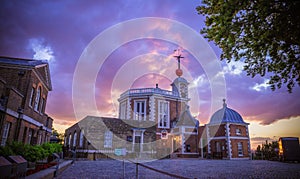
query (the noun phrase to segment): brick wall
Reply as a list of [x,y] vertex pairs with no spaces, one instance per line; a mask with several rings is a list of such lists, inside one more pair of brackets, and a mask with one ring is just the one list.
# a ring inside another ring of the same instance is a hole
[[[248,136],[246,130],[246,126],[242,125],[230,124],[230,136],[239,136],[246,137]],[[236,133],[237,128],[238,129],[242,132],[241,133],[240,135]]]
[[[19,108],[23,110],[23,114],[32,118],[37,121],[41,123],[45,126],[47,123],[48,116],[44,114],[43,110],[38,112],[34,111],[33,107],[29,107],[29,102],[31,93],[31,89],[33,86],[37,88],[41,86],[41,94],[44,99],[44,106],[46,106],[48,93],[48,90],[42,83],[36,75],[31,69],[24,69],[21,67],[7,68],[9,67],[0,67],[0,94],[2,98],[7,98],[6,104],[4,104],[6,108],[13,111],[17,113]],[[39,127],[29,123],[23,120],[17,123],[17,119],[14,117],[4,113],[4,118],[0,125],[2,125],[6,122],[11,122],[11,125],[8,139],[7,141],[15,140],[15,134],[19,132],[17,139],[19,141],[24,141],[28,143],[26,140],[26,136],[23,135],[27,135],[30,127],[34,132],[34,137],[37,143],[38,131],[41,135],[44,142],[46,134],[46,131],[41,131]],[[51,129],[53,121],[50,117],[51,120],[48,120],[48,128]],[[1,129],[1,137],[3,131]],[[41,99],[40,104],[41,106]]]
[[[233,158],[244,158],[249,157],[248,146],[248,140],[242,139],[231,139],[232,155]],[[243,150],[243,156],[239,156],[238,153],[238,143],[241,142],[242,142]]]
[[220,124],[222,125],[210,126],[209,127],[209,135],[212,137],[225,136],[226,134],[225,124]]

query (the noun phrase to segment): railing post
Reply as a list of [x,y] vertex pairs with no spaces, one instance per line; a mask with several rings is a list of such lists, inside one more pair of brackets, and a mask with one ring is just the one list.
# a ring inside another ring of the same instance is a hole
[[59,168],[60,156],[56,153],[51,154],[55,157],[56,157],[57,163],[56,168],[54,173],[54,177],[57,177],[58,172]]
[[123,158],[123,179],[125,179],[125,166],[124,155]]
[[138,170],[138,163],[136,163],[136,179],[139,179]]

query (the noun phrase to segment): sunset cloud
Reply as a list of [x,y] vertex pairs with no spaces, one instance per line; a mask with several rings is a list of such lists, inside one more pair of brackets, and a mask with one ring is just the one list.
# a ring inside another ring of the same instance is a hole
[[[93,39],[111,27],[122,22],[139,18],[147,17],[168,18],[179,22],[191,29],[197,34],[204,25],[204,17],[197,14],[195,8],[199,5],[198,1],[187,2],[186,0],[172,1],[138,1],[134,2],[126,1],[46,1],[41,2],[5,1],[1,3],[0,10],[1,15],[0,40],[0,55],[25,58],[32,58],[42,60],[48,60],[50,64],[50,71],[53,89],[48,95],[46,112],[54,118],[55,126],[62,130],[77,121],[74,111],[74,103],[78,104],[85,113],[117,116],[117,99],[121,93],[132,87],[154,87],[157,82],[162,89],[170,89],[170,84],[176,77],[175,71],[177,67],[177,62],[173,53],[175,49],[182,48],[182,56],[186,57],[181,62],[184,77],[190,82],[191,108],[193,115],[197,115],[202,125],[209,121],[211,114],[216,111],[211,111],[211,106],[216,104],[218,109],[222,107],[222,99],[216,99],[212,101],[214,93],[218,92],[226,98],[229,107],[239,112],[245,120],[256,127],[251,131],[281,123],[281,129],[289,132],[291,123],[295,125],[300,115],[300,92],[298,85],[291,95],[284,89],[272,92],[267,84],[268,74],[264,77],[257,76],[253,78],[247,76],[243,69],[243,62],[233,60],[229,63],[221,62],[220,71],[215,62],[222,51],[211,42],[199,45],[198,40],[178,28],[174,28],[174,24],[155,22],[136,25],[129,30],[121,27],[121,33],[116,33],[113,40],[103,41],[103,45],[96,48],[99,53],[107,47],[118,43],[134,34],[143,26],[148,30],[141,34],[150,37],[145,39],[141,38],[122,44],[103,59],[95,55],[95,61],[89,64],[91,68],[84,69],[80,79],[82,89],[77,100],[72,99],[75,69],[82,54],[90,48],[86,48]],[[85,108],[92,99],[96,101],[97,111],[89,111]],[[174,41],[168,41],[150,38],[159,34]],[[269,137],[274,134],[268,133],[269,128],[263,132],[255,136]],[[205,47],[208,43],[217,56],[210,55]],[[223,83],[221,76],[225,76],[226,87],[225,92],[218,85]],[[92,69],[98,72],[95,80],[90,78],[90,73]],[[90,90],[94,90],[90,100],[85,100]],[[104,60],[101,67],[96,66],[97,60]],[[183,48],[188,42],[190,49]],[[198,54],[203,59],[195,59]],[[213,86],[218,88],[212,92]],[[176,44],[175,41],[183,44]],[[209,75],[214,73],[214,77]]]

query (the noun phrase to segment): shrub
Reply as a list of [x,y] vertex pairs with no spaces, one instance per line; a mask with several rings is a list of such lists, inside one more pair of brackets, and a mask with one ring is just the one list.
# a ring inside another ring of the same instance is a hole
[[0,147],[0,155],[7,157],[11,155],[19,155],[23,156],[26,160],[32,162],[36,162],[37,160],[41,160],[47,158],[47,157],[52,155],[52,153],[58,153],[62,151],[62,147],[60,144],[54,143],[45,143],[41,145],[37,145],[33,146],[28,144],[24,144],[19,142],[13,142],[4,147]]

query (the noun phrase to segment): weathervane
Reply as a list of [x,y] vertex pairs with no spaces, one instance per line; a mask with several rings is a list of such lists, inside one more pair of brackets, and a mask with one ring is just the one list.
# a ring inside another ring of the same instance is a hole
[[173,51],[178,53],[173,57],[176,57],[178,62],[178,69],[176,70],[176,74],[178,77],[182,76],[183,72],[180,68],[180,59],[183,58],[185,58],[181,56],[181,49],[177,48],[179,49],[177,49]]

